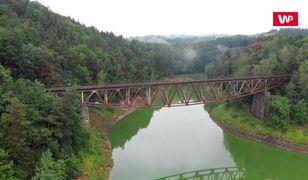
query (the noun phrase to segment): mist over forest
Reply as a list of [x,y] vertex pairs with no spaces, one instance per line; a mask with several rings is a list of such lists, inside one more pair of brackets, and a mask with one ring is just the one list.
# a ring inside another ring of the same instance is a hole
[[[308,122],[308,29],[286,29],[276,30],[249,36],[244,35],[174,36],[156,36],[134,37],[127,39],[109,32],[100,31],[93,27],[87,27],[71,18],[62,16],[53,12],[39,3],[26,0],[1,0],[0,5],[0,136],[0,179],[42,179],[44,170],[44,163],[49,163],[49,167],[55,171],[54,177],[60,179],[72,179],[78,171],[81,161],[80,152],[87,145],[89,134],[82,125],[82,117],[80,113],[77,95],[73,92],[68,92],[61,97],[46,91],[45,87],[97,84],[127,83],[145,81],[158,81],[164,77],[196,73],[200,73],[204,78],[221,77],[237,77],[259,75],[284,74],[291,74],[292,78],[289,84],[283,88],[274,92],[273,107],[272,122],[271,127],[287,129],[287,122],[301,125]],[[251,102],[251,97],[233,103],[234,106]]]

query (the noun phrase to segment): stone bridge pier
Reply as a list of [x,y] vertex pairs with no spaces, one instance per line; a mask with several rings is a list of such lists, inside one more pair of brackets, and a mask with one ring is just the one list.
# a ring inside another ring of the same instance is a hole
[[257,117],[261,119],[263,119],[267,117],[269,115],[270,111],[270,93],[266,91],[262,91],[264,92],[261,92],[254,94],[253,98],[252,107],[252,113]]

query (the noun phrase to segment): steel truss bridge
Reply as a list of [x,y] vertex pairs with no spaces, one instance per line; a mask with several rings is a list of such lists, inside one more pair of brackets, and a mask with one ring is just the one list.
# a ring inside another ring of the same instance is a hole
[[[168,107],[201,104],[206,104],[214,102],[221,102],[225,100],[233,99],[255,94],[260,92],[264,92],[281,86],[290,80],[291,76],[289,75],[273,75],[269,76],[262,76],[246,77],[232,78],[214,79],[202,80],[180,81],[146,83],[117,84],[109,85],[98,85],[80,86],[76,88],[81,94],[81,103],[88,106],[119,107],[157,107],[166,106]],[[68,90],[70,87],[54,87],[47,89],[51,92],[58,93],[62,93]]]
[[244,169],[235,167],[226,167],[228,168],[223,168],[211,169],[201,170],[184,173],[168,176],[157,179],[159,180],[234,180],[245,179],[245,176]]

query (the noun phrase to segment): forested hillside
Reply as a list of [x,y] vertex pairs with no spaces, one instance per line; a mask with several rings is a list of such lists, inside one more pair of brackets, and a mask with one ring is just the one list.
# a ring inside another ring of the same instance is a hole
[[[211,77],[261,75],[280,73],[293,75],[291,82],[287,87],[273,93],[272,103],[271,126],[278,128],[286,129],[289,122],[301,124],[308,122],[308,41],[307,30],[291,29],[270,32],[254,36],[232,36],[209,38],[169,38],[157,41],[144,42],[134,39],[129,40],[109,32],[100,31],[93,27],[88,27],[70,18],[59,15],[38,3],[27,0],[0,0],[0,138],[0,179],[43,179],[47,177],[54,179],[72,179],[77,172],[81,160],[79,151],[87,145],[89,135],[82,125],[82,117],[80,113],[78,99],[72,91],[60,97],[45,91],[45,87],[81,84],[105,84],[157,80],[162,77],[176,74],[197,73],[204,73],[204,78]],[[233,105],[249,103],[251,99],[247,98],[239,102],[233,102]]]
[[[94,28],[88,28],[71,19],[63,17],[52,12],[45,7],[37,3],[24,0],[5,0],[0,2],[0,116],[0,179],[72,179],[78,171],[81,160],[80,151],[83,147],[87,146],[88,134],[82,124],[82,117],[80,113],[78,99],[72,91],[60,97],[53,94],[47,93],[44,86],[96,83],[126,82],[139,81],[166,75],[171,72],[171,66],[165,66],[157,52],[165,49],[161,47],[151,47],[135,41],[130,41],[106,32],[100,32]],[[161,66],[166,67],[157,69]]]
[[[72,93],[67,93],[61,98],[51,93],[47,93],[43,85],[37,82],[21,79],[14,81],[10,75],[9,71],[0,66],[0,94],[0,112],[1,116],[0,123],[0,179],[27,179],[35,175],[34,179],[46,179],[43,177],[52,177],[55,179],[72,178],[77,171],[81,160],[78,155],[80,149],[86,145],[87,139],[87,133],[82,125],[82,117],[80,114],[78,98]],[[39,160],[45,165],[38,165]],[[54,157],[49,157],[51,152]],[[46,174],[48,172],[53,174]]]
[[116,36],[111,32],[100,32],[94,27],[87,27],[69,18],[63,17],[50,11],[49,9],[35,2],[30,2],[27,0],[1,0],[0,5],[0,58],[1,64],[10,70],[14,78],[25,78],[31,80],[38,80],[48,86],[54,85],[85,84],[141,81],[155,79],[162,76],[170,75],[177,70],[176,64],[180,64],[180,61],[175,62],[176,56],[172,47],[159,45],[147,44],[140,43],[134,40],[130,41],[120,36]]
[[73,92],[69,92],[63,96],[59,96],[46,92],[45,86],[85,84],[102,84],[120,82],[144,81],[153,80],[182,71],[179,67],[183,64],[181,59],[194,59],[190,56],[182,58],[181,47],[175,48],[169,44],[146,44],[134,40],[130,41],[119,36],[115,36],[112,32],[101,32],[93,27],[87,27],[72,19],[61,16],[52,12],[47,8],[38,3],[25,0],[1,0],[0,5],[0,120],[0,179],[71,179],[78,173],[81,160],[80,150],[88,145],[88,133],[82,125],[82,117],[80,113],[78,99]]
[[[205,73],[209,76],[239,76],[260,75],[283,74],[288,74],[293,75],[290,83],[281,89],[272,93],[271,106],[270,125],[276,128],[281,128],[286,132],[288,127],[288,122],[293,122],[301,124],[308,122],[308,37],[306,31],[290,30],[283,30],[275,35],[265,39],[265,40],[260,39],[259,41],[244,48],[230,48],[218,54],[215,60],[205,65]],[[251,97],[248,97],[246,103],[251,103]],[[241,103],[245,103],[242,100]]]

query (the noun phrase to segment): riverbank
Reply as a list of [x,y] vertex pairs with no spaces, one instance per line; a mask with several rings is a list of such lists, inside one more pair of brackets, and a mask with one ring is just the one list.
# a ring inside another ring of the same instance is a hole
[[89,141],[86,148],[81,152],[82,162],[80,169],[81,174],[75,179],[79,180],[98,179],[108,179],[110,168],[111,170],[113,163],[112,165],[111,153],[112,151],[110,143],[106,135],[103,133],[95,129],[91,128],[88,129],[89,133],[90,137],[89,136]]
[[137,108],[114,108],[110,109],[106,108],[89,108],[90,120],[89,129],[90,139],[86,149],[83,150],[81,154],[83,161],[80,167],[81,174],[76,179],[80,180],[95,179],[101,179],[105,180],[110,179],[110,173],[113,165],[112,156],[112,149],[111,144],[108,138],[108,133],[111,127],[117,122],[129,114],[135,111]]
[[227,107],[223,104],[209,109],[210,116],[216,123],[219,126],[226,131],[230,132],[236,135],[263,143],[271,145],[286,150],[300,152],[304,153],[308,153],[308,130],[307,126],[303,128],[304,127],[299,127],[290,125],[287,133],[284,133],[279,130],[273,129],[267,126],[266,126],[265,122],[261,120],[254,117],[248,110],[238,109],[234,107]]

